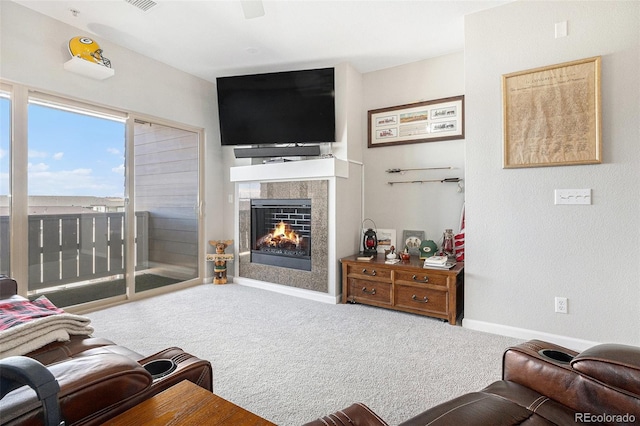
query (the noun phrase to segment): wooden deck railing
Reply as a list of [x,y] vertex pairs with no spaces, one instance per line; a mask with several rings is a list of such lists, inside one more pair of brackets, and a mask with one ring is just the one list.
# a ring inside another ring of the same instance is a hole
[[[110,276],[124,273],[124,213],[90,213],[81,214],[30,215],[28,221],[28,248],[29,270],[28,291]],[[148,233],[149,213],[145,211],[135,213],[135,270],[148,268]],[[8,240],[0,242],[0,247],[9,247],[8,232],[1,232],[0,238]],[[0,227],[8,224],[8,217],[0,217]],[[6,257],[8,262],[8,253],[2,253]]]

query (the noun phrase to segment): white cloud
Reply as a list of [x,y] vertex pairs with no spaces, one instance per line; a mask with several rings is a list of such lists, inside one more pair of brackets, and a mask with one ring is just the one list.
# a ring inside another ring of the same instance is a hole
[[8,153],[9,152],[5,150],[0,148],[0,159],[4,158]]
[[118,166],[111,169],[112,171],[112,172],[123,175],[125,171],[125,167],[124,164],[122,164]]
[[55,160],[61,160],[64,155],[64,153],[62,152],[57,152],[59,153],[55,153],[52,158]]
[[111,154],[118,155],[120,154],[120,150],[116,148],[108,148],[107,151],[108,152]]
[[80,176],[84,176],[91,175],[92,173],[92,169],[80,168],[78,169],[74,169],[74,170],[70,172],[64,171],[60,172],[63,174],[67,174],[68,173],[72,175]]
[[108,182],[103,179],[95,177],[91,168],[80,168],[72,170],[54,171],[49,171],[45,164],[41,163],[36,165],[30,165],[29,170],[29,193],[33,195],[84,195],[107,196],[122,196],[122,187],[112,182]]
[[32,149],[28,150],[28,157],[31,158],[46,158],[50,155],[46,152],[44,151],[30,150]]
[[34,164],[32,163],[28,163],[28,169],[29,173],[41,173],[46,171],[50,168],[47,164],[43,163]]

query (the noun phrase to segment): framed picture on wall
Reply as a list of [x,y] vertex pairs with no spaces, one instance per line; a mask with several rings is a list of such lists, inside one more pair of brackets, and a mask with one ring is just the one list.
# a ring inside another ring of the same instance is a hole
[[590,58],[506,74],[502,76],[503,106],[503,168],[509,168],[591,164],[601,163],[601,87],[600,70],[601,56]]
[[425,231],[409,230],[404,230],[401,243],[399,247],[398,246],[398,251],[403,251],[405,247],[406,247],[411,255],[420,255],[419,250],[421,243],[425,238]]
[[464,96],[451,97],[373,110],[368,111],[368,148],[415,143],[464,139]]

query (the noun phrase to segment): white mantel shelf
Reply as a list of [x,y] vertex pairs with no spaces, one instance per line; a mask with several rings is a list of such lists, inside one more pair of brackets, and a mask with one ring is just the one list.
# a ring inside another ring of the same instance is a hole
[[348,174],[349,166],[347,161],[334,158],[319,159],[292,161],[276,163],[270,163],[245,166],[230,167],[230,182],[236,182],[287,180],[314,179],[336,177],[348,178]]

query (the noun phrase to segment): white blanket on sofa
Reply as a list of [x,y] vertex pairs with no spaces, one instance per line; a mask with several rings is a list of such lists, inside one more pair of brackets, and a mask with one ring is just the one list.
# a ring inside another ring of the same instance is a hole
[[56,341],[68,341],[71,335],[91,335],[94,330],[90,325],[90,319],[82,316],[67,313],[59,309],[48,312],[42,313],[43,307],[39,307],[41,312],[30,316],[30,312],[18,311],[13,309],[16,303],[22,306],[32,303],[22,298],[17,298],[0,305],[0,323],[11,323],[11,326],[0,331],[0,359],[10,356],[23,355]]

